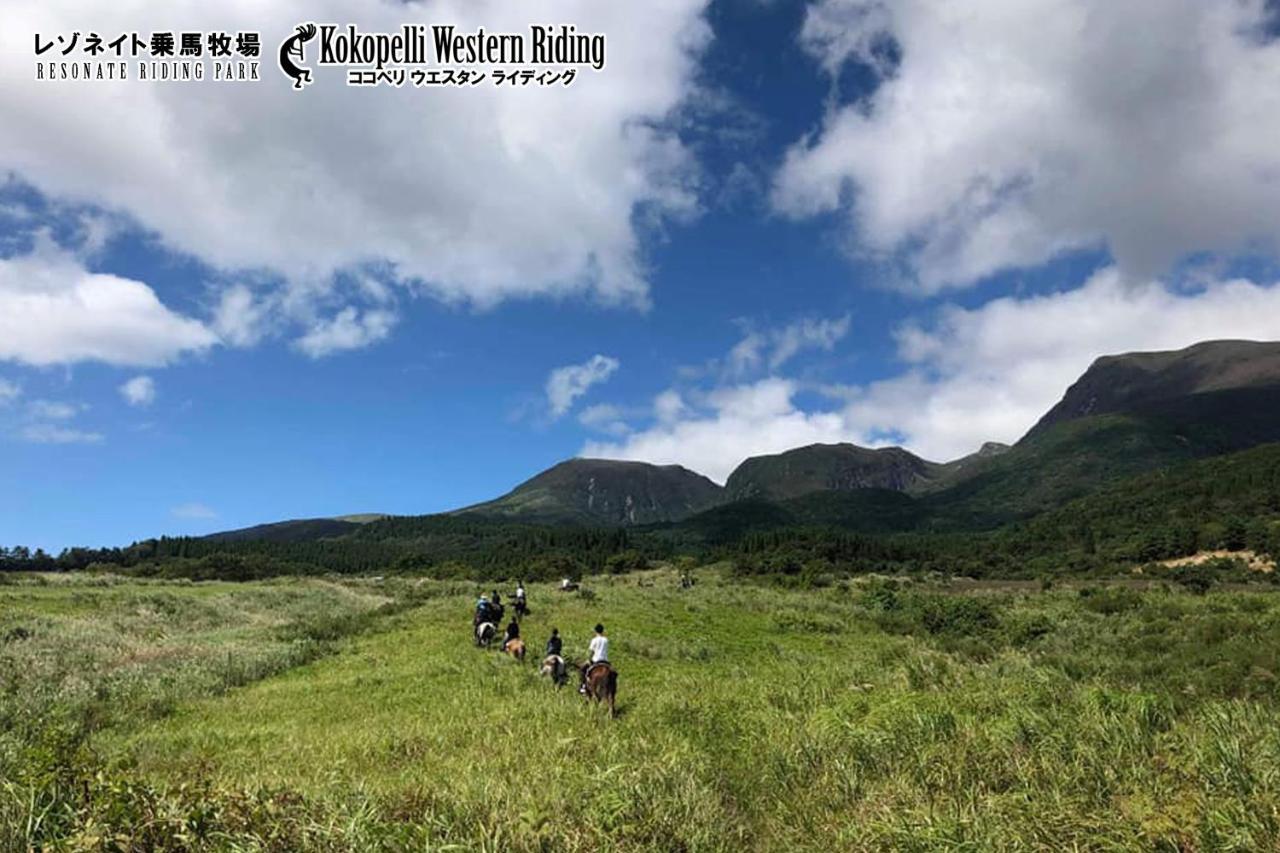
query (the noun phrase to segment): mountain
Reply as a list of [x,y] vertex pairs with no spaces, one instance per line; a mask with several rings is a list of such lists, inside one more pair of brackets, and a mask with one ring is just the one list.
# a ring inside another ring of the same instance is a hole
[[501,517],[546,523],[559,522],[629,526],[680,520],[723,502],[724,490],[710,479],[677,465],[660,466],[641,462],[577,458],[560,463],[528,480],[500,498],[462,509],[458,513]]
[[[207,540],[225,542],[252,541],[266,541],[282,543],[311,541],[321,539],[341,537],[354,532],[362,526],[362,522],[343,518],[325,518],[293,520],[264,524],[211,534],[202,538]],[[369,516],[377,519],[383,516]]]
[[436,551],[440,541],[500,539],[506,532],[448,526],[447,518],[539,527],[647,527],[635,533],[672,542],[728,542],[745,533],[791,526],[834,528],[858,534],[979,531],[1025,520],[1091,494],[1121,479],[1280,441],[1280,343],[1211,341],[1173,352],[1132,353],[1099,358],[1014,447],[989,442],[974,454],[946,463],[933,463],[898,447],[870,449],[850,444],[817,444],[744,460],[721,488],[707,478],[678,466],[577,458],[548,469],[499,498],[430,521],[390,519],[358,528],[356,517],[286,522],[218,534],[214,538],[229,542],[259,539],[284,543],[344,539],[413,541],[423,553]]
[[[1280,389],[1280,343],[1227,340],[1203,342],[1178,351],[1142,352],[1098,358],[1067,391],[1062,400],[1042,417],[1023,440],[1033,439],[1060,423],[1087,417],[1117,413],[1179,420],[1187,423],[1221,421],[1225,413],[1219,407],[1223,402],[1250,400],[1265,404],[1264,420],[1280,422],[1280,410],[1275,405]],[[1230,431],[1232,424],[1218,423],[1219,431]],[[1259,443],[1252,438],[1243,438],[1243,443]]]
[[922,459],[899,447],[870,449],[847,443],[835,444],[815,444],[771,455],[752,457],[740,464],[730,475],[726,483],[726,490],[731,500],[756,499],[783,501],[818,491],[848,491],[867,488],[885,489],[902,492],[922,486],[941,474],[943,466]]
[[1012,449],[985,463],[975,474],[928,497],[935,525],[947,529],[970,529],[996,526],[1048,510],[1085,495],[1117,479],[1202,458],[1226,454],[1280,440],[1280,343],[1209,341],[1176,351],[1133,353],[1099,358]]
[[674,524],[651,528],[646,532],[657,540],[672,543],[676,546],[727,545],[737,542],[746,534],[791,527],[810,527],[839,529],[850,533],[877,534],[914,530],[926,520],[928,509],[917,499],[900,491],[878,488],[858,488],[846,491],[817,491],[782,501],[770,501],[758,498],[746,498],[717,506]]

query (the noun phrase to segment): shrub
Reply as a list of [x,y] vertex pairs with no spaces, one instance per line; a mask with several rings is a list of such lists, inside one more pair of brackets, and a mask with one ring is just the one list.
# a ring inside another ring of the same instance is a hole
[[1140,593],[1130,589],[1120,588],[1105,588],[1087,587],[1080,590],[1080,596],[1082,604],[1087,610],[1106,615],[1111,615],[1129,611],[1141,607],[1142,599]]
[[634,571],[640,571],[648,568],[648,561],[635,550],[626,550],[610,556],[605,560],[605,568],[608,573],[616,575],[628,573]]

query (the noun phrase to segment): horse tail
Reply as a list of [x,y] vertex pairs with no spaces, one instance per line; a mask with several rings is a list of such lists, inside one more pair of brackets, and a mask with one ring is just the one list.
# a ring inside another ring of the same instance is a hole
[[607,694],[610,717],[616,717],[616,701],[618,678],[617,672],[611,669],[608,675],[607,682]]

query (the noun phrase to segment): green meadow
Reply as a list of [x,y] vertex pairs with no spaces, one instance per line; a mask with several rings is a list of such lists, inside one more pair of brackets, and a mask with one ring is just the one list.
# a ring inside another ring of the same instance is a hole
[[[534,652],[524,664],[469,643],[474,584],[407,580],[289,580],[243,584],[146,582],[105,577],[24,577],[0,587],[0,848],[304,850],[1260,850],[1280,848],[1280,600],[1270,585],[1197,594],[1177,585],[983,585],[867,578],[803,592],[747,583],[707,566],[689,591],[667,570],[588,578],[582,595],[533,584],[523,632]],[[606,623],[619,676],[619,718],[538,677],[536,660],[552,625],[561,628],[569,657],[581,657],[595,621]]]

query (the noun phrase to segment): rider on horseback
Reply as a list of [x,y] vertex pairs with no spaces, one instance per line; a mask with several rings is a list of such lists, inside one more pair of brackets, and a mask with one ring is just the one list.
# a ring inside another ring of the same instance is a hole
[[513,619],[508,625],[505,631],[501,650],[506,651],[508,645],[511,641],[519,638],[519,626],[517,621]]
[[473,623],[476,627],[484,622],[492,621],[490,617],[491,613],[491,606],[489,601],[482,592],[477,603]]
[[558,632],[558,628],[553,628],[551,635],[546,644],[546,656],[562,656],[562,640]]
[[590,642],[588,659],[580,669],[580,693],[586,693],[586,677],[591,668],[597,664],[609,664],[608,651],[609,642],[603,624],[597,624],[594,629],[595,635]]

